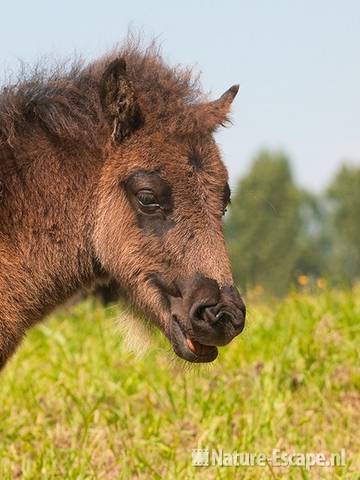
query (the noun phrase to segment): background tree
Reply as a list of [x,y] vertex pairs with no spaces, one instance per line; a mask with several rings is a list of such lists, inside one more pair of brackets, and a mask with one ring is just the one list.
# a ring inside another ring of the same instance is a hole
[[332,248],[331,255],[329,259],[329,273],[335,280],[343,282],[351,282],[355,279],[360,277],[360,168],[355,166],[343,165],[339,171],[328,189],[327,195],[329,200],[329,212],[332,242]]
[[328,262],[332,249],[332,229],[329,222],[328,202],[321,196],[317,196],[308,192],[303,192],[300,208],[301,223],[301,227],[297,241],[299,249],[297,260],[295,266],[295,272],[297,276],[304,275],[314,278],[321,277],[328,274]]
[[286,293],[296,268],[301,248],[299,240],[303,222],[301,209],[304,199],[304,193],[296,187],[294,183],[289,160],[284,153],[278,152],[261,151],[256,157],[249,174],[240,180],[232,196],[232,202],[229,214],[226,220],[225,229],[230,255],[232,259],[235,279],[242,288],[248,288],[260,284],[266,289],[278,294]]

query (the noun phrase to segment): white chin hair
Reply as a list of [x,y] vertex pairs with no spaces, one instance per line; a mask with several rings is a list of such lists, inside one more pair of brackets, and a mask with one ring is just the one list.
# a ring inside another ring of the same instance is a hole
[[120,313],[117,322],[117,326],[123,339],[124,347],[126,350],[138,357],[143,357],[149,350],[153,342],[154,330],[152,324],[139,312],[133,309]]

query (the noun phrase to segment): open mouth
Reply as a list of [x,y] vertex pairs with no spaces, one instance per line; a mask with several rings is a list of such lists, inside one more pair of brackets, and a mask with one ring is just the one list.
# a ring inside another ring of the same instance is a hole
[[171,337],[170,339],[175,353],[181,358],[194,363],[202,363],[211,362],[217,358],[218,354],[218,350],[216,346],[202,344],[195,340],[189,337],[175,316],[173,316],[173,320],[171,328]]

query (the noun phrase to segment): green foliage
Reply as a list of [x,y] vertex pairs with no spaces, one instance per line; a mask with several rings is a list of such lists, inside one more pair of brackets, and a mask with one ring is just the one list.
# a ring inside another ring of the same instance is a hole
[[291,173],[289,161],[283,153],[269,153],[263,150],[256,158],[249,174],[240,181],[233,196],[229,216],[226,222],[225,229],[230,255],[232,259],[235,279],[244,289],[260,284],[276,293],[283,293],[287,290],[299,253],[298,238],[300,234],[302,221],[300,209],[303,194],[295,185]]
[[[159,342],[145,358],[137,359],[125,351],[118,335],[114,335],[115,317],[121,313],[114,309],[106,309],[89,300],[57,315],[31,331],[0,377],[0,479],[5,480],[20,478],[25,480],[42,479],[187,479],[232,478],[266,480],[270,478],[304,478],[355,479],[360,467],[360,439],[358,429],[360,418],[360,372],[359,367],[360,315],[360,290],[344,292],[332,290],[315,295],[294,294],[282,300],[264,304],[247,297],[249,307],[247,327],[242,335],[220,351],[219,359],[210,367],[204,366],[190,370],[174,361],[174,354],[168,351],[168,344]],[[275,469],[273,477],[270,467],[222,467],[194,468],[191,464],[191,449],[205,447],[233,451],[271,454],[276,447],[288,452],[336,452],[345,447],[347,462],[344,468],[314,468],[309,472],[299,467]]]
[[333,243],[331,265],[330,272],[342,281],[353,280],[360,277],[360,168],[344,165],[340,170],[333,181],[328,190],[328,197],[331,201],[330,208],[330,220],[332,229]]
[[[304,275],[315,278],[326,276],[329,277],[328,261],[331,254],[332,242],[331,227],[330,229],[326,200],[309,193],[304,192],[300,210],[302,221],[297,242],[299,248],[296,265],[294,270],[297,275]],[[291,280],[295,281],[296,277]]]
[[341,168],[325,195],[316,196],[300,189],[294,182],[291,172],[289,159],[283,153],[262,151],[257,156],[248,175],[240,179],[233,195],[230,212],[225,223],[225,230],[235,278],[244,290],[260,285],[271,293],[284,294],[300,275],[315,279],[324,276],[334,283],[349,284],[360,277],[360,168],[345,166]]

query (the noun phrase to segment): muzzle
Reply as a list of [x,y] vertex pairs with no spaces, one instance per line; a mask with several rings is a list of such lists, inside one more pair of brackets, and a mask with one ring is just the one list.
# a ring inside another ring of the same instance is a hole
[[171,323],[170,330],[170,340],[176,354],[187,361],[194,362],[209,362],[214,360],[218,354],[217,346],[226,345],[244,329],[246,312],[245,305],[235,286],[226,286],[220,287],[215,280],[207,278],[200,274],[196,274],[192,277],[176,282],[178,296],[170,296]]

